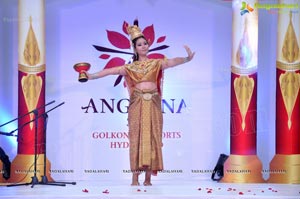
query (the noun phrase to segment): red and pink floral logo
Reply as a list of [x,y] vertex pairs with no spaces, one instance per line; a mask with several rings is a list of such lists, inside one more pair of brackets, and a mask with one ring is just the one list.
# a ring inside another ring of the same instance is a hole
[[[126,64],[126,60],[122,58],[117,56],[112,56],[115,54],[127,54],[133,56],[133,53],[131,49],[131,42],[129,38],[129,35],[127,31],[128,23],[124,20],[122,27],[122,33],[116,31],[106,30],[107,34],[108,41],[116,48],[110,48],[102,46],[94,45],[95,49],[103,53],[98,57],[104,60],[109,60],[103,68],[110,68]],[[159,45],[164,42],[167,36],[159,36],[155,43],[154,42],[156,38],[155,36],[154,25],[152,25],[145,27],[142,32],[149,43],[150,48],[148,56],[148,58],[155,59],[160,59],[164,58],[164,55],[159,53],[154,53],[154,51],[162,50],[170,47],[166,45]],[[122,80],[121,74],[116,80],[114,86],[117,86]],[[158,46],[154,48],[151,48],[153,46]]]

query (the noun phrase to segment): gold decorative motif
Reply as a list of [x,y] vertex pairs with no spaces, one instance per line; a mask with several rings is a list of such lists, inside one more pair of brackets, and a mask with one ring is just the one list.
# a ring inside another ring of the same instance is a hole
[[239,47],[236,56],[237,62],[241,67],[246,68],[250,64],[252,57],[252,53],[251,48],[249,43],[248,26],[248,21],[246,17],[245,27],[242,38],[239,43]]
[[[12,184],[19,183],[28,183],[32,182],[32,177],[34,170],[32,166],[34,161],[35,161],[35,156],[30,154],[17,154],[17,155],[14,159],[11,164],[11,173],[10,177],[7,182]],[[51,176],[51,162],[46,157],[46,167],[43,166],[44,162],[45,154],[39,154],[37,160],[36,158],[37,164],[37,165],[36,169],[38,181],[42,181],[42,176],[44,175],[44,171],[45,167],[47,169],[45,173],[46,176],[49,182],[53,182],[54,180]]]
[[46,69],[46,65],[44,64],[37,66],[27,66],[20,64],[19,63],[18,70],[23,72],[26,73],[40,73],[45,71]]
[[[22,77],[21,83],[24,96],[28,111],[32,111],[37,105],[40,94],[42,87],[42,82],[43,82],[41,77],[37,76],[34,74],[29,74],[26,76]],[[32,121],[33,117],[33,114],[30,114],[30,118]],[[34,123],[30,123],[30,126],[32,130],[33,124]]]
[[231,72],[238,75],[249,75],[253,74],[257,72],[257,66],[250,67],[248,68],[244,68],[233,66],[231,66]]
[[131,41],[132,41],[136,38],[141,37],[139,36],[144,36],[140,28],[136,25],[130,26],[130,24],[127,28],[127,32],[129,33]]
[[33,66],[39,63],[40,59],[40,51],[39,49],[37,40],[32,26],[32,18],[30,15],[30,25],[26,40],[25,44],[25,48],[23,54],[26,65],[27,64],[31,66]]
[[270,183],[291,184],[300,184],[300,154],[291,154],[287,155],[283,154],[276,154],[273,158],[270,163],[270,176],[267,182]]
[[254,87],[254,80],[248,76],[240,76],[234,80],[234,88],[236,96],[238,103],[239,108],[242,116],[242,128],[244,131],[245,127],[245,119],[246,115],[250,102],[253,93]]
[[[34,74],[27,74],[27,76],[23,76],[21,80],[21,85],[28,111],[32,111],[37,105],[38,101],[41,91],[43,82],[42,78]],[[40,62],[40,51],[39,49],[37,40],[32,26],[32,18],[30,15],[30,23],[28,32],[23,53],[23,55],[25,63],[29,65],[29,67],[24,68],[19,66],[19,68],[24,69],[28,72],[32,72],[36,71],[38,67],[35,66]],[[30,119],[32,120],[33,118],[33,114],[30,114]],[[32,129],[33,127],[33,123],[30,123],[30,128]]]
[[239,42],[237,51],[235,55],[236,63],[239,67],[244,68],[249,68],[256,67],[257,65],[257,59],[258,31],[258,18],[257,13],[253,13],[253,16],[252,14],[244,17],[244,24],[240,25],[243,26],[243,32],[239,41],[238,41],[233,42],[236,43],[235,45]]
[[300,63],[285,63],[278,61],[276,61],[276,67],[281,70],[287,71],[291,71],[300,70]]
[[295,62],[298,59],[299,55],[299,48],[296,35],[295,32],[292,22],[292,14],[290,11],[289,17],[290,15],[290,19],[288,27],[286,32],[282,49],[283,58],[289,63]]
[[262,172],[262,164],[260,160],[257,155],[235,155],[231,154],[225,162],[224,165],[224,176],[221,180],[221,182],[228,183],[263,183],[266,181],[263,179]]
[[131,64],[128,64],[128,67],[129,69],[138,73],[146,74],[150,71],[156,66],[156,61],[158,60],[152,59],[148,59],[150,60],[140,61],[136,61]]
[[285,73],[280,75],[279,79],[280,87],[284,102],[285,106],[288,116],[288,127],[290,130],[291,126],[291,116],[293,109],[295,105],[296,99],[298,95],[300,86],[300,74],[293,72],[287,72]]
[[152,95],[154,94],[150,93],[143,93],[143,99],[147,101],[151,100],[152,99]]

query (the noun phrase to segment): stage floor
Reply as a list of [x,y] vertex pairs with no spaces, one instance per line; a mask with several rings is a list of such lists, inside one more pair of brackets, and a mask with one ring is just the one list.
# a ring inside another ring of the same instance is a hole
[[24,185],[20,186],[8,187],[4,185],[0,186],[0,198],[20,198],[24,199],[29,198],[53,198],[57,199],[64,198],[85,198],[94,199],[109,198],[116,199],[120,198],[124,199],[128,198],[155,198],[170,199],[174,198],[213,199],[233,199],[237,198],[266,199],[300,199],[300,185],[280,184],[242,184],[220,183],[208,180],[200,181],[157,181],[153,180],[153,186],[133,186],[127,185],[131,182],[123,180],[119,182],[87,181],[76,181],[76,185],[67,184],[67,185],[63,187],[50,185],[41,185],[37,184],[31,188],[31,185],[25,186]]

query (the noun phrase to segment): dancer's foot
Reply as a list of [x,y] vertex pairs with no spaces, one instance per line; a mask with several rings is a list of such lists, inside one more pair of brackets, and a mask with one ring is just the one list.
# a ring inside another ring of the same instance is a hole
[[139,173],[134,173],[132,177],[132,181],[131,186],[139,186],[140,184],[138,180]]
[[145,186],[152,186],[151,180],[151,176],[152,172],[151,170],[147,170],[145,174],[145,180],[143,184]]
[[131,186],[139,186],[141,184],[138,182],[132,182]]
[[144,181],[143,185],[146,186],[152,186],[152,183],[149,181]]

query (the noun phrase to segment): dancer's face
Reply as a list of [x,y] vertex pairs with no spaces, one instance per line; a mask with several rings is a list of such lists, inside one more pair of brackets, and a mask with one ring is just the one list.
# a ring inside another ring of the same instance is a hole
[[135,49],[136,51],[139,56],[146,56],[148,52],[149,48],[149,45],[145,38],[139,38],[139,40],[138,38],[136,42]]

